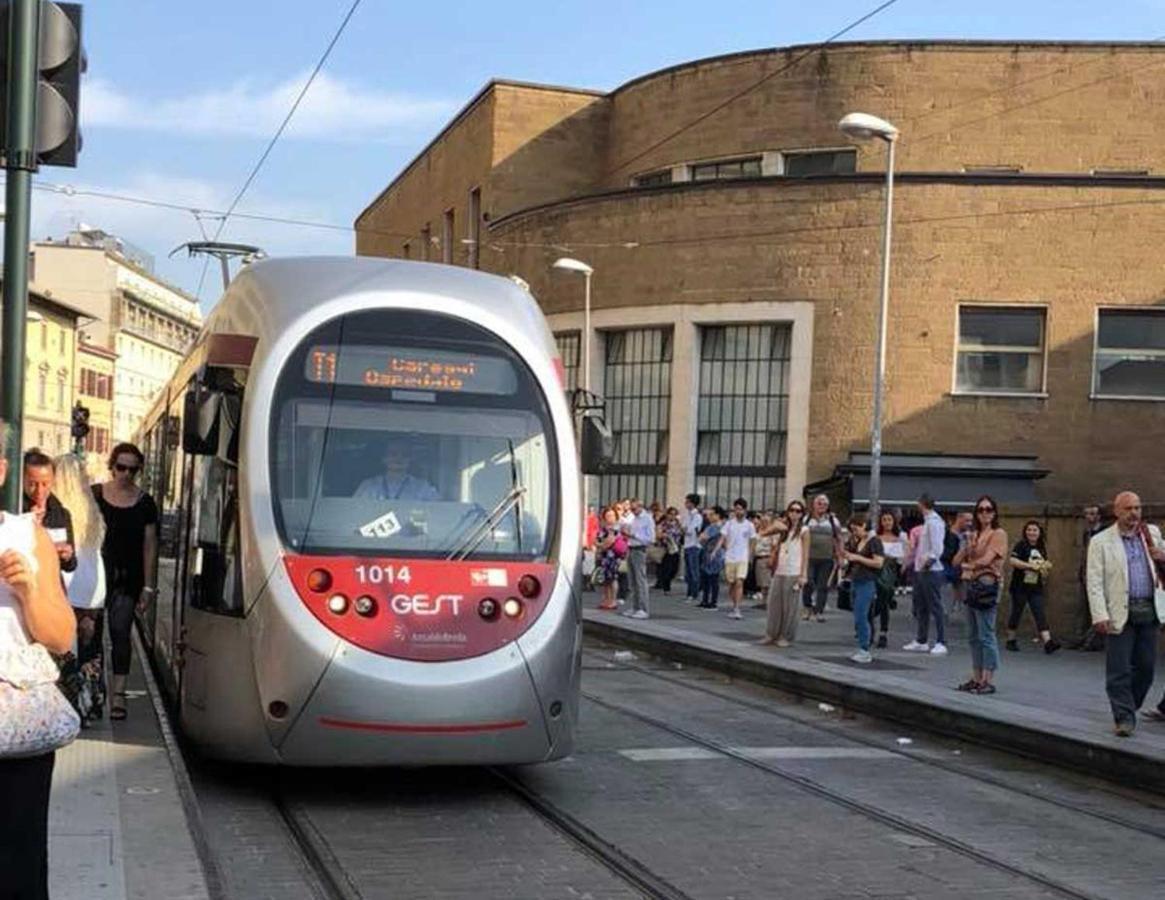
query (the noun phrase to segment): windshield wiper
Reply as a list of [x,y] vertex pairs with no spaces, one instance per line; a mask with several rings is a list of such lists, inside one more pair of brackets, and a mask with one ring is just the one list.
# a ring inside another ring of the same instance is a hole
[[467,537],[459,546],[454,548],[445,559],[449,560],[463,560],[477,548],[485,538],[497,525],[526,491],[525,486],[517,485],[503,498],[485,518]]

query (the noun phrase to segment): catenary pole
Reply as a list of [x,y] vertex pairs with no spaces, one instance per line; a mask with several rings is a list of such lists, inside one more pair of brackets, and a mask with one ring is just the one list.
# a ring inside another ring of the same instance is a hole
[[9,470],[3,489],[3,509],[18,510],[21,498],[21,460],[25,374],[26,319],[28,304],[28,259],[32,174],[36,169],[35,135],[40,7],[39,0],[9,0],[7,122],[7,139],[5,148],[6,190],[6,215],[4,249],[3,305],[0,335],[0,415],[11,426],[7,454]]
[[890,275],[894,170],[896,139],[892,138],[887,141],[888,147],[887,172],[886,178],[881,281],[878,317],[878,326],[871,443],[870,496],[870,514],[876,530],[880,513],[882,453],[883,407],[885,387],[887,329]]

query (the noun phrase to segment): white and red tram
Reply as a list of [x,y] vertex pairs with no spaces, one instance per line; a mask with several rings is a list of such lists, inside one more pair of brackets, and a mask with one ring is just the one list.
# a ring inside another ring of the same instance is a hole
[[580,485],[574,431],[553,339],[534,299],[512,280],[440,265],[354,258],[306,258],[257,262],[240,273],[209,317],[198,343],[143,423],[140,438],[147,457],[146,484],[162,508],[157,605],[144,623],[153,654],[186,735],[209,755],[246,761],[303,765],[532,763],[569,754],[576,722],[580,655]]

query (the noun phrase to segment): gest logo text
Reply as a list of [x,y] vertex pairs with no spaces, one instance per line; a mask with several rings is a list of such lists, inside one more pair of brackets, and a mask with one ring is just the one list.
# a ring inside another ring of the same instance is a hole
[[450,612],[454,617],[459,616],[463,595],[457,594],[441,594],[434,597],[426,593],[416,594],[395,594],[390,601],[390,607],[395,614],[402,615],[435,616],[445,612]]

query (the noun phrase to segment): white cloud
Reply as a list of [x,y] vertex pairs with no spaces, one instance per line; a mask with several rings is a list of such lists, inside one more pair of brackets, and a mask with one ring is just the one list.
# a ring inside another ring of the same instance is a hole
[[[201,258],[187,259],[185,251],[168,260],[168,254],[183,242],[203,239],[197,222],[191,213],[82,194],[86,191],[146,198],[164,198],[170,202],[202,209],[225,209],[238,186],[156,173],[142,173],[114,183],[74,183],[75,192],[65,193],[38,189],[33,192],[32,238],[61,237],[81,223],[107,231],[153,254],[158,274],[194,293],[204,264]],[[355,238],[347,232],[233,218],[222,239],[259,245],[271,256],[326,254],[352,255]],[[274,217],[320,222],[332,219],[326,210],[265,195],[257,190],[246,206]],[[222,290],[216,262],[208,270],[202,293],[204,310],[209,309]],[[213,237],[218,220],[204,219],[205,230]]]
[[[128,94],[110,82],[94,78],[86,81],[82,106],[83,127],[161,132],[194,136],[270,137],[287,113],[306,80],[306,73],[266,87],[251,81],[240,81],[230,86],[170,98],[153,98]],[[323,73],[319,74],[292,119],[285,136],[303,139],[342,141],[386,137],[403,126],[429,125],[450,113],[453,107],[449,102],[372,89]]]

